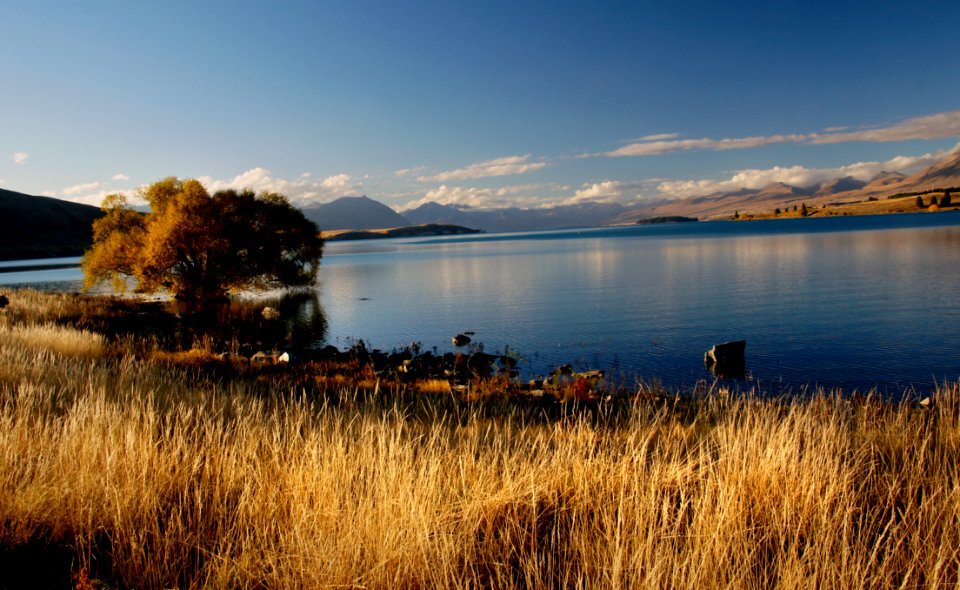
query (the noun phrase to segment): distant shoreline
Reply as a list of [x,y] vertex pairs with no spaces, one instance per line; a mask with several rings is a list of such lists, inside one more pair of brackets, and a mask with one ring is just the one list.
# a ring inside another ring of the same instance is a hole
[[[660,216],[638,220],[631,223],[601,226],[597,227],[622,227],[630,225],[654,225],[699,222],[792,219],[855,216],[952,212],[960,209],[960,198],[945,207],[927,204],[922,209],[916,206],[917,195],[897,195],[882,199],[876,199],[847,203],[830,203],[808,207],[806,216],[801,215],[799,209],[795,212],[792,206],[779,212],[745,212],[719,217]],[[485,230],[449,224],[427,224],[386,229],[354,230],[349,229],[321,231],[322,238],[329,241],[343,241],[486,234]],[[21,251],[6,249],[0,253],[0,262],[10,262],[24,260],[49,260],[67,257],[78,257],[83,255],[83,251],[66,252],[59,250],[52,256],[39,256],[36,247],[28,247]],[[76,263],[51,265],[39,263],[30,267],[2,267],[0,272],[8,272],[34,270],[50,270],[76,267]]]
[[387,229],[359,230],[343,230],[321,231],[322,238],[329,241],[340,241],[413,237],[425,237],[455,235],[469,235],[486,233],[482,230],[469,228],[463,226],[447,224],[424,224],[426,225],[411,226]]

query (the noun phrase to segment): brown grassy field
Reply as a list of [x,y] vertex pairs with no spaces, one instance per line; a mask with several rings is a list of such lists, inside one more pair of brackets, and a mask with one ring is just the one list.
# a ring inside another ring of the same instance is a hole
[[688,400],[650,391],[617,408],[569,406],[552,415],[457,401],[434,382],[434,394],[378,387],[368,391],[347,380],[335,391],[308,391],[272,373],[209,373],[202,365],[151,358],[151,344],[77,328],[110,311],[110,301],[6,292],[12,300],[0,321],[0,587],[172,588],[945,588],[960,585],[960,384],[942,385],[928,406],[823,394],[795,400],[764,400],[717,390]]
[[[949,211],[955,210],[960,204],[956,203],[944,209],[935,206],[931,207],[931,197],[942,198],[942,193],[923,194],[924,208],[918,208],[916,202],[916,195],[891,198],[883,198],[845,203],[834,203],[808,207],[808,217],[817,217],[865,215],[873,215],[897,213],[915,213]],[[738,219],[764,219],[800,217],[799,213],[785,206],[780,214],[776,214],[772,211],[741,213]]]

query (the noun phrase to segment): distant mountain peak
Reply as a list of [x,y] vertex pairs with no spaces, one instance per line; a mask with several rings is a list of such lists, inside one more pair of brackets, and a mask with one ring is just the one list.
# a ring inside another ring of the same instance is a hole
[[849,176],[837,178],[822,183],[817,189],[815,193],[818,196],[827,196],[860,189],[864,187],[867,183]]
[[760,197],[781,196],[801,196],[809,194],[809,191],[802,189],[798,187],[781,182],[774,182],[755,193]]
[[897,171],[889,171],[883,170],[875,175],[870,181],[870,183],[880,180],[892,179],[901,180],[907,176]]
[[345,229],[362,230],[387,229],[412,225],[407,219],[386,205],[364,195],[362,196],[345,196],[325,204],[311,206],[303,208],[304,216],[318,224],[319,228],[326,231]]

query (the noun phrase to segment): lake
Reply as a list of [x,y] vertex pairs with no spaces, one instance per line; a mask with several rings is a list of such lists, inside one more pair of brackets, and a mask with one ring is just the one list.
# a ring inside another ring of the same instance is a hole
[[[747,379],[730,385],[772,392],[799,391],[812,386],[841,387],[847,392],[876,388],[886,394],[929,391],[935,383],[960,379],[960,222],[960,213],[697,223],[531,233],[327,243],[317,296],[328,329],[322,343],[347,348],[362,338],[369,347],[391,350],[418,342],[423,350],[452,351],[451,336],[470,330],[476,349],[515,355],[526,378],[569,362],[577,370],[604,369],[611,378],[630,384],[640,380],[685,389],[713,376],[704,368],[703,353],[715,343],[746,339]],[[79,289],[79,270],[20,271],[1,265],[0,284],[43,284],[46,288]]]

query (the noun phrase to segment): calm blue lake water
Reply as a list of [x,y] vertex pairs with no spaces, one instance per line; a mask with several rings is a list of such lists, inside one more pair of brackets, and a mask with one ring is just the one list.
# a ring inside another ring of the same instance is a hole
[[[749,380],[737,385],[776,392],[818,385],[899,394],[911,388],[925,393],[937,382],[960,380],[960,213],[742,222],[724,222],[443,238],[328,243],[317,294],[329,326],[324,342],[345,348],[362,338],[368,346],[388,350],[419,342],[424,349],[452,350],[451,336],[467,330],[486,352],[514,351],[528,376],[568,362],[578,369],[600,368],[625,382],[658,380],[671,387],[691,387],[700,379],[713,379],[703,364],[703,352],[718,342],[745,339]],[[78,290],[79,272],[60,269],[42,276],[45,285]],[[28,282],[22,274],[0,270],[0,284]]]
[[766,390],[799,389],[807,384],[899,392],[911,386],[926,390],[936,381],[960,379],[960,215],[940,214],[690,224],[460,238],[331,243],[325,256],[320,290],[329,325],[328,341],[345,346],[355,337],[385,350],[419,340],[426,348],[451,349],[450,336],[469,329],[488,352],[512,349],[524,358],[527,371],[534,374],[567,362],[580,369],[601,368],[628,381],[638,378],[684,388],[710,376],[703,366],[703,353],[718,341],[747,340],[747,367],[753,382]]

